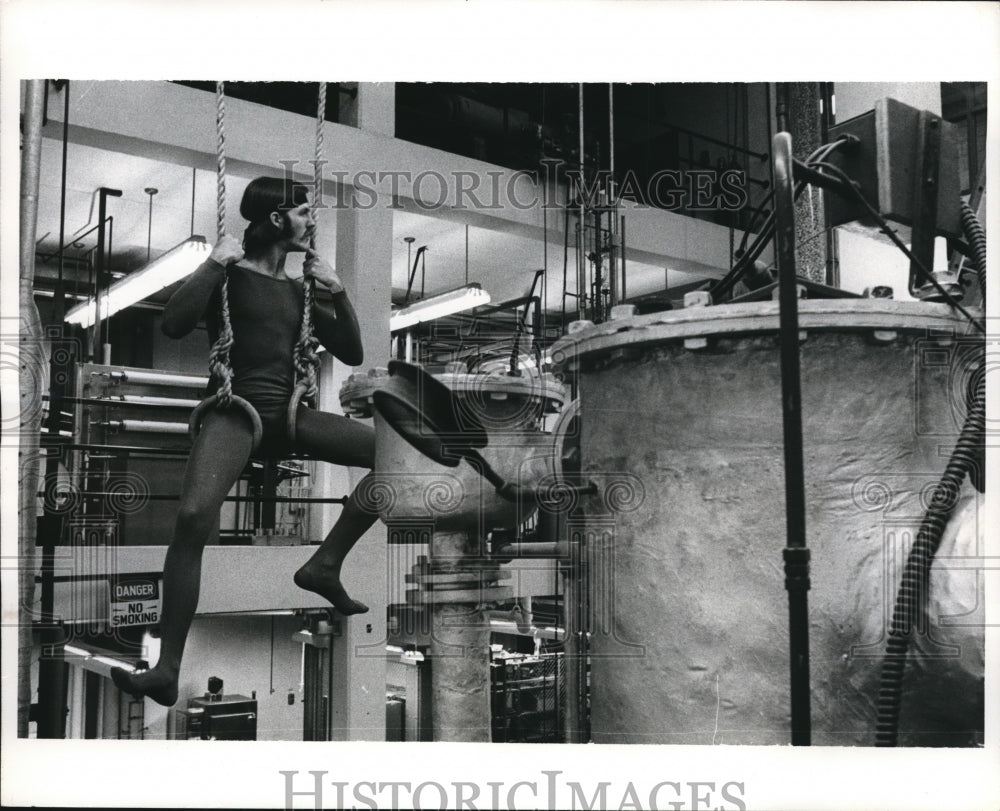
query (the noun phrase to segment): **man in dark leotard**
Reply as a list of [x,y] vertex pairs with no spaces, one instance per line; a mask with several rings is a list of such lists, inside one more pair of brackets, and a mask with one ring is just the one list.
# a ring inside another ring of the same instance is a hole
[[[374,429],[351,419],[299,406],[294,439],[287,436],[287,410],[294,386],[294,349],[302,323],[303,284],[284,275],[287,253],[306,251],[308,260],[303,272],[332,293],[331,306],[315,300],[313,312],[314,333],[322,345],[345,364],[356,366],[364,360],[357,317],[336,271],[308,246],[315,226],[305,186],[274,178],[258,178],[249,184],[241,201],[240,214],[250,222],[242,245],[227,234],[218,241],[207,260],[170,299],[164,311],[162,330],[174,339],[186,335],[205,317],[213,344],[220,330],[220,285],[226,273],[233,341],[230,352],[233,393],[247,400],[259,414],[263,429],[261,444],[252,450],[252,422],[239,407],[209,410],[195,439],[186,469],[176,526],[164,563],[163,611],[160,623],[161,653],[154,669],[133,674],[117,668],[111,674],[117,687],[134,695],[146,695],[166,707],[176,703],[183,648],[199,599],[202,552],[225,498],[251,457],[281,459],[296,451],[331,463],[372,469],[374,458]],[[378,517],[358,500],[359,487],[350,496],[332,530],[307,563],[295,574],[294,583],[329,600],[343,614],[364,613],[368,607],[350,598],[340,582],[341,565],[348,552]],[[212,379],[212,391],[220,382]]]

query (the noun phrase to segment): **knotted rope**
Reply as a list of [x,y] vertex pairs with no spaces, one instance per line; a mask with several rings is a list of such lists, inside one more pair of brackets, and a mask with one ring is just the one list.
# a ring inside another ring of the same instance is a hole
[[[289,404],[287,419],[288,437],[294,442],[296,431],[296,417],[299,404],[303,399],[314,406],[318,391],[317,374],[319,366],[318,341],[313,334],[312,313],[315,296],[315,280],[306,274],[303,281],[304,305],[299,337],[294,350],[295,389]],[[313,190],[313,217],[314,223],[322,194],[323,144],[327,89],[326,82],[320,82],[318,87]],[[315,249],[315,229],[310,238],[310,248]],[[306,262],[306,269],[310,268],[316,260],[310,257]]]
[[[246,400],[232,393],[232,370],[230,362],[230,351],[234,343],[234,336],[231,323],[228,296],[228,269],[225,269],[220,289],[220,309],[221,323],[218,337],[212,347],[209,358],[210,374],[220,383],[216,393],[202,401],[193,411],[189,421],[189,431],[193,442],[199,434],[203,415],[211,407],[227,409],[234,405],[243,410],[251,421],[253,433],[253,449],[259,445],[262,435],[262,424],[256,409]],[[225,233],[226,210],[225,163],[225,103],[224,82],[219,81],[216,87],[216,124],[217,138],[216,145],[217,167],[217,237],[220,241]]]
[[[232,371],[229,354],[234,341],[230,317],[228,294],[228,272],[224,274],[220,290],[221,325],[218,337],[211,350],[209,361],[210,372],[219,382],[217,405],[222,408],[228,408],[232,401]],[[225,162],[225,105],[224,82],[217,82],[216,94],[217,102],[216,120],[217,138],[217,236],[220,240],[225,232],[226,207]]]

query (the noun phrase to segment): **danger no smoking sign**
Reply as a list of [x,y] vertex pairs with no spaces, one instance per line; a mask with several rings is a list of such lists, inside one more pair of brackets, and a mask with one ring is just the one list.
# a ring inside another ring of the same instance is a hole
[[161,604],[159,579],[154,577],[130,577],[109,581],[109,618],[111,627],[122,627],[151,625],[159,622]]

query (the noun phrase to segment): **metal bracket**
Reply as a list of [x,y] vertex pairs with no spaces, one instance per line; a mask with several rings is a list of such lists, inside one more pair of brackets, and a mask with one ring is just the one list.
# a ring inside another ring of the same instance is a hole
[[919,269],[920,263],[928,271],[933,271],[934,243],[937,230],[937,206],[941,144],[941,118],[927,111],[921,111],[919,115],[912,198],[911,251],[912,255],[909,274],[909,290],[911,295],[920,299],[919,290],[929,283]]

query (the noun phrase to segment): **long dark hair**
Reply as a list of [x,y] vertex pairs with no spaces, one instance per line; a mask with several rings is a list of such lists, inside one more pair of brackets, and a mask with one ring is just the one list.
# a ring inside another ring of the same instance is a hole
[[[287,228],[287,221],[284,212],[307,202],[309,190],[307,186],[287,178],[259,177],[250,182],[244,192],[240,206],[240,215],[250,222],[244,233],[244,250],[248,253],[253,253],[266,247],[282,236]],[[276,227],[270,220],[270,214],[275,211],[282,212],[283,224],[281,228]]]

